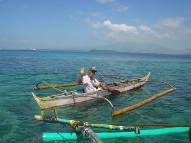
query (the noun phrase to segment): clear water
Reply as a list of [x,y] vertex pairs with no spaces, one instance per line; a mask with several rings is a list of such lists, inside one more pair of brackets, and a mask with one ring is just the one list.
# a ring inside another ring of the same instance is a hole
[[[120,80],[117,77],[129,79],[142,76],[143,75],[150,71],[151,73],[151,78],[155,80],[167,80],[176,85],[177,89],[174,93],[163,97],[156,101],[138,110],[112,118],[111,115],[111,110],[107,104],[103,102],[92,102],[75,107],[71,107],[59,109],[59,115],[67,119],[75,119],[83,121],[89,121],[95,123],[113,123],[124,124],[140,122],[147,123],[161,122],[180,123],[187,123],[191,122],[191,87],[191,57],[189,56],[150,55],[122,54],[103,54],[76,52],[52,51],[0,51],[0,136],[0,143],[36,143],[41,142],[41,134],[45,131],[67,131],[71,129],[58,125],[49,124],[41,122],[33,121],[32,117],[40,111],[31,94],[33,85],[38,81],[43,80],[56,83],[75,81],[78,77],[79,69],[82,65],[86,69],[90,66],[96,66],[99,75],[114,75],[111,77],[104,77],[104,80],[108,82],[115,80]],[[147,84],[144,88],[130,93],[111,98],[112,103],[118,108],[126,106],[134,103],[150,96],[163,87],[159,84]],[[104,142],[130,142],[135,143],[142,142],[149,143],[153,142],[157,143],[162,142],[168,143],[189,142],[187,134],[173,134],[171,135],[132,138],[130,139],[126,138],[108,140],[104,140]],[[99,76],[97,77],[103,80],[103,76]]]

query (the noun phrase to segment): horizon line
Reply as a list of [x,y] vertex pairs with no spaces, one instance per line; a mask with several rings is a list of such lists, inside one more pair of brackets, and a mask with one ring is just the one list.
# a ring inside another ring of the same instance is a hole
[[119,51],[111,50],[101,49],[103,50],[98,49],[82,50],[84,49],[79,50],[73,49],[39,49],[33,48],[35,49],[0,49],[0,51],[35,51],[33,52],[38,51],[59,51],[74,52],[85,52],[83,53],[89,52],[101,54],[113,54],[111,53],[116,54],[138,54],[142,55],[140,54],[155,55],[163,55],[178,56],[176,55],[183,56],[191,56],[191,54],[187,54],[181,53],[183,54],[169,53],[161,53],[145,52],[135,52]]

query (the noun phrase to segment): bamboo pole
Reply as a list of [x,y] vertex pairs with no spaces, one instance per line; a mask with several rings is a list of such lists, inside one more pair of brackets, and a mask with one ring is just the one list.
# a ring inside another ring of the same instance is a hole
[[[34,88],[31,89],[36,90],[46,89],[53,88],[66,87],[73,86],[77,86],[81,84],[78,82],[70,82],[72,83],[67,83],[53,84],[42,85],[38,85],[38,84],[32,87]],[[129,82],[143,80],[145,78],[149,78],[150,74],[150,71],[147,75],[141,78],[129,80]],[[43,81],[39,82],[42,83],[42,82]]]
[[112,116],[116,116],[121,114],[126,113],[133,110],[137,109],[146,105],[147,104],[148,104],[153,101],[165,95],[167,95],[167,94],[176,90],[176,88],[169,88],[171,89],[167,89],[160,92],[144,100],[130,106],[117,110],[112,111]]
[[75,120],[72,120],[64,119],[56,117],[48,119],[47,119],[40,115],[36,115],[32,118],[35,120],[40,121],[50,122],[53,123],[68,124],[71,126],[74,126],[79,125],[88,127],[97,128],[103,128],[111,130],[118,130],[122,131],[135,132],[139,132],[139,128],[138,127],[126,126],[121,126],[120,124],[120,126],[108,124],[94,124],[87,122],[83,122]]
[[36,85],[38,86],[33,86],[33,90],[35,90],[48,89],[53,87],[56,88],[63,87],[76,86],[81,85],[77,82],[73,82],[69,83],[65,83],[57,84],[43,85],[38,85],[40,86]]
[[[125,123],[127,124],[120,123],[108,124],[98,123],[94,124],[96,123],[83,122],[86,126],[94,128],[103,128],[113,130],[130,131],[135,131],[135,128],[133,127],[191,127],[191,123],[159,123],[161,122],[155,123],[139,123],[141,122],[135,123]],[[36,115],[32,118],[37,121],[42,121],[56,123],[68,124],[71,125],[78,124],[82,121],[73,120],[58,118],[59,117],[48,119],[44,119],[42,115]]]

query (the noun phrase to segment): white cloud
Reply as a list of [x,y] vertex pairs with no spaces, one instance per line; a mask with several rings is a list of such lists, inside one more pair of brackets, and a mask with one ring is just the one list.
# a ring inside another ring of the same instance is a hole
[[116,0],[96,0],[97,2],[102,4],[111,3],[115,1]]
[[128,10],[128,6],[123,4],[122,4],[116,0],[97,0],[95,1],[101,4],[112,4],[112,6],[113,6],[115,11],[120,12],[124,12]]
[[91,12],[89,15],[92,17],[100,17],[104,16],[104,14],[100,12]]
[[159,25],[163,27],[172,28],[177,28],[181,27],[184,23],[185,22],[185,18],[183,17],[177,17],[173,18],[166,18],[159,21]]
[[149,38],[150,36],[151,39],[155,38],[159,39],[166,38],[171,38],[169,35],[169,33],[165,33],[158,31],[155,30],[157,29],[154,29],[146,25],[142,25],[138,26],[139,28],[139,34],[140,32],[143,37],[144,37],[144,36]]
[[153,29],[150,27],[146,25],[137,25],[139,26],[134,25],[130,25],[123,23],[119,24],[113,23],[109,20],[104,20],[106,21],[98,22],[94,23],[96,22],[89,21],[89,25],[90,24],[95,28],[99,29],[100,28],[109,29],[109,31],[105,31],[106,38],[107,37],[118,42],[133,41],[144,41],[144,40],[148,41],[152,41],[157,39],[170,38],[170,36],[166,36],[170,34],[157,31],[158,32]]
[[148,26],[144,25],[140,25],[139,27],[141,31],[142,30],[144,32],[146,32],[153,33],[153,29],[152,31],[151,28]]
[[[93,26],[93,27],[96,32],[96,37],[101,37],[101,40],[104,41],[109,44],[113,43],[113,44],[117,43],[117,44],[121,43],[122,44],[132,43],[137,44],[142,44],[155,45],[153,46],[160,45],[158,46],[160,49],[160,46],[164,47],[170,50],[172,50],[171,48],[177,47],[177,50],[180,46],[180,42],[184,43],[184,41],[188,43],[191,41],[189,37],[190,37],[191,32],[191,28],[187,26],[184,22],[184,18],[179,18],[175,20],[173,18],[169,18],[170,20],[169,19],[167,23],[169,23],[162,26],[157,22],[149,25],[145,25],[145,24],[141,22],[131,25],[129,25],[125,23],[115,23],[109,19],[97,22],[93,21],[93,19],[89,19],[89,25]],[[172,21],[176,22],[175,23],[171,24]],[[184,44],[188,47],[189,44]],[[172,28],[167,28],[170,26]],[[178,29],[176,28],[174,27],[178,27]]]
[[191,28],[187,28],[189,29],[185,29],[185,33],[187,34],[191,34]]
[[136,27],[134,26],[130,26],[126,24],[115,24],[113,23],[109,20],[105,20],[102,24],[103,26],[113,31],[118,32],[127,32],[137,34],[138,32]]
[[[122,49],[126,49],[128,47],[132,47],[132,49],[138,45],[139,45],[137,49],[141,48],[141,45],[143,45],[143,50],[144,52],[150,48],[152,49],[152,52],[157,52],[157,50],[161,52],[167,52],[172,51],[175,53],[182,53],[188,49],[190,49],[190,45],[191,37],[190,39],[191,30],[190,26],[188,24],[187,25],[184,17],[178,17],[174,18],[166,18],[159,21],[158,20],[154,23],[146,24],[141,21],[135,23],[130,25],[127,23],[121,22],[123,23],[118,23],[114,22],[110,19],[101,18],[97,19],[93,19],[93,18],[88,20],[89,24],[89,25],[93,26],[93,30],[97,32],[96,33],[95,37],[101,38],[97,41],[104,41],[104,44],[115,44],[120,45],[120,44],[124,45],[128,45],[127,47],[123,46]],[[180,48],[182,43],[185,47],[182,49]],[[97,22],[95,21],[100,20]],[[145,43],[145,48],[144,46]],[[184,48],[183,52],[182,51]]]
[[119,4],[121,3],[116,3],[117,11],[120,12],[124,12],[128,10],[128,6],[127,5]]

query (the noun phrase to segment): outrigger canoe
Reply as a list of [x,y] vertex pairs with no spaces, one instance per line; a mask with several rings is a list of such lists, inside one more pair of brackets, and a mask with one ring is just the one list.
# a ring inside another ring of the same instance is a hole
[[102,98],[113,94],[122,94],[135,89],[142,87],[148,80],[150,76],[150,72],[144,76],[143,77],[131,80],[127,80],[119,82],[115,82],[113,83],[107,84],[107,89],[104,89],[93,92],[88,93],[72,92],[66,92],[59,94],[50,96],[42,97],[39,96],[32,92],[32,94],[37,103],[40,107],[42,109],[48,109],[57,107],[62,106],[70,106],[84,102],[91,101],[89,100],[94,100],[98,98]]

